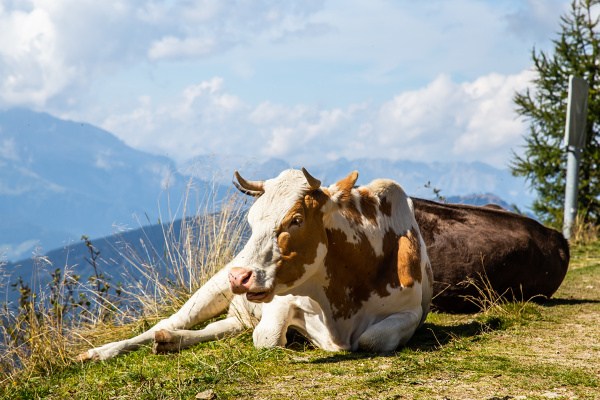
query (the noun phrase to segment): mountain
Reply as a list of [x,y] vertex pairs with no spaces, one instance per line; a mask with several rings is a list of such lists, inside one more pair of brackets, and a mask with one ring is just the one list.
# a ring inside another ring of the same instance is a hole
[[[140,270],[141,265],[152,265],[161,280],[173,280],[172,258],[177,259],[180,253],[186,254],[185,249],[179,249],[179,243],[186,245],[187,240],[182,240],[182,235],[187,235],[186,239],[192,238],[192,243],[198,253],[202,253],[201,247],[205,246],[210,252],[211,240],[206,237],[212,235],[219,237],[220,233],[211,228],[222,224],[213,225],[210,218],[218,218],[218,214],[205,214],[184,221],[180,219],[167,223],[149,225],[92,240],[92,245],[99,255],[96,263],[98,270],[106,276],[114,287],[121,282],[127,294],[141,287],[147,289],[152,284]],[[80,276],[83,284],[95,273],[90,261],[90,250],[82,240],[69,245],[49,251],[42,257],[26,258],[16,262],[10,262],[4,266],[9,275],[4,277],[7,283],[15,283],[19,277],[27,284],[35,283],[37,288],[43,287],[51,281],[51,274],[55,269],[68,270],[73,274]],[[477,205],[496,204],[510,210],[511,206],[493,194],[466,196],[455,196],[445,199],[445,202]],[[227,227],[238,228],[242,239],[237,243],[243,245],[251,233],[248,224],[243,220],[230,220]],[[9,303],[17,300],[19,294],[17,290],[5,284],[5,291],[1,293],[0,297]]]
[[325,185],[329,185],[346,176],[353,170],[359,171],[358,184],[365,184],[376,178],[390,178],[400,183],[408,194],[412,196],[427,198],[435,197],[435,191],[439,190],[443,197],[491,193],[510,204],[515,204],[520,209],[527,210],[533,201],[534,196],[523,179],[514,177],[508,170],[495,168],[480,162],[422,162],[373,158],[364,158],[352,160],[342,159],[309,165],[292,165],[285,161],[273,158],[262,160],[240,156],[208,155],[194,158],[180,167],[182,172],[204,180],[214,180],[223,184],[230,184],[232,172],[237,169],[246,178],[254,180],[271,178],[280,171],[287,168],[304,166]]
[[[214,256],[214,245],[219,241],[233,247],[232,251],[237,252],[240,245],[244,245],[250,233],[249,226],[243,217],[243,213],[212,213],[176,220],[166,223],[153,224],[90,240],[89,243],[97,254],[94,264],[98,272],[104,275],[114,289],[120,283],[128,295],[142,289],[151,291],[152,282],[147,276],[156,276],[163,282],[176,281],[181,278],[180,272],[188,267],[185,262],[190,255],[187,250],[192,247],[195,258],[201,262],[203,256],[208,257]],[[0,284],[0,297],[3,303],[15,304],[20,292],[10,285],[17,283],[19,279],[37,293],[49,293],[44,289],[52,280],[52,275],[56,269],[60,269],[63,278],[67,270],[72,276],[79,276],[81,284],[86,284],[95,273],[88,243],[79,241],[69,245],[49,251],[45,255],[27,258],[14,262],[9,262],[3,266],[3,274]],[[225,227],[226,232],[221,231],[221,227]]]
[[390,178],[399,181],[409,195],[426,198],[445,196],[491,193],[525,211],[534,199],[523,180],[513,177],[508,170],[498,169],[482,163],[444,163],[425,160],[421,162],[367,158],[352,160],[342,159],[307,165],[292,165],[287,161],[275,158],[258,159],[231,155],[201,155],[178,167],[169,158],[153,155],[131,148],[109,132],[85,123],[64,120],[25,109],[10,109],[0,112],[0,259],[16,260],[79,242],[82,235],[97,238],[144,225],[183,217],[180,210],[183,199],[193,202],[188,208],[200,209],[202,213],[213,211],[232,189],[231,182],[233,171],[237,169],[248,179],[269,179],[285,168],[305,166],[327,186],[356,169],[360,172],[358,184],[364,184],[376,178]]
[[451,196],[444,198],[444,202],[455,204],[465,204],[479,206],[483,206],[491,204],[494,204],[511,211],[516,211],[512,205],[506,202],[498,196],[494,194],[488,193],[482,194],[474,194],[463,196]]
[[[79,240],[83,234],[93,237],[105,236],[124,226],[139,226],[141,221],[154,222],[159,221],[159,203],[179,205],[188,179],[177,172],[174,163],[168,158],[148,154],[131,148],[108,132],[85,123],[62,120],[46,114],[23,109],[0,110],[0,221],[0,255],[8,259],[19,259],[41,247],[42,251],[60,247]],[[196,186],[208,185],[201,182]]]

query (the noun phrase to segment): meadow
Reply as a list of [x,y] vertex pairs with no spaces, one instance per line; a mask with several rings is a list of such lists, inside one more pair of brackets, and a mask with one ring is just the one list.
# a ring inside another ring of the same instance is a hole
[[[154,355],[149,347],[106,361],[81,363],[73,359],[82,350],[114,340],[130,337],[144,330],[185,299],[185,292],[193,289],[155,288],[153,300],[145,293],[143,318],[90,319],[63,329],[56,329],[52,314],[27,336],[26,342],[2,355],[4,372],[0,385],[0,398],[9,399],[307,399],[599,399],[600,393],[600,240],[589,238],[572,245],[569,271],[562,286],[553,298],[520,303],[506,302],[492,296],[482,303],[482,311],[472,314],[449,314],[432,311],[424,325],[406,346],[391,354],[380,355],[347,352],[329,353],[314,348],[300,338],[294,337],[286,348],[259,350],[252,346],[251,332],[213,342],[203,343],[175,354]],[[179,266],[207,263],[220,266],[234,248],[236,235],[225,219],[217,219],[211,228],[200,233],[189,229],[189,237],[170,249]],[[196,246],[190,238],[207,237],[208,231],[215,242],[210,256],[190,251]],[[199,285],[207,278],[200,273],[194,281]],[[190,276],[182,271],[182,282]],[[16,357],[18,365],[7,363]]]

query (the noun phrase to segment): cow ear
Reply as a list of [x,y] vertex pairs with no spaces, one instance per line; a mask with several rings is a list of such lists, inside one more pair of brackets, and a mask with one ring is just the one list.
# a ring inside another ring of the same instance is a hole
[[331,198],[334,202],[342,204],[350,200],[351,196],[351,191],[355,185],[358,178],[358,171],[353,171],[346,177],[340,180],[334,185],[331,188]]
[[239,171],[234,171],[235,180],[233,180],[233,183],[236,188],[243,193],[254,197],[258,197],[264,193],[264,181],[249,181],[244,179],[238,172]]

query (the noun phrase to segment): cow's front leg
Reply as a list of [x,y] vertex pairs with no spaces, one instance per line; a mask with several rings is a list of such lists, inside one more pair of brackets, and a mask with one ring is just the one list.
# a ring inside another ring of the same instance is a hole
[[152,342],[155,337],[155,332],[162,330],[188,329],[201,322],[221,314],[226,310],[231,301],[232,295],[228,278],[228,270],[224,268],[217,273],[212,278],[193,294],[191,298],[174,315],[160,321],[147,331],[133,338],[106,344],[100,347],[94,348],[82,353],[76,359],[80,361],[91,360],[104,360],[118,355],[122,353],[135,350],[141,346]]
[[295,307],[287,296],[275,296],[273,300],[269,303],[263,304],[262,312],[262,316],[259,323],[255,328],[253,334],[253,342],[255,347],[261,348],[284,347],[287,341],[286,334],[291,323]]
[[358,343],[358,348],[365,351],[383,353],[393,351],[408,341],[412,337],[420,322],[422,314],[422,310],[420,308],[413,311],[408,311],[391,315],[379,322],[369,327],[360,337]]
[[153,350],[154,354],[161,354],[171,352],[176,352],[201,342],[214,340],[240,333],[245,327],[241,320],[235,317],[229,317],[225,319],[211,323],[201,330],[169,330],[163,329],[155,332]]

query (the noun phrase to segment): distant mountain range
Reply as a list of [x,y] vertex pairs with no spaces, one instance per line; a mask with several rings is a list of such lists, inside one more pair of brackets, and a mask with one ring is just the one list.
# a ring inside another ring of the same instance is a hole
[[457,202],[469,202],[471,198],[475,199],[488,196],[495,201],[501,201],[509,208],[514,205],[523,210],[527,210],[533,201],[534,197],[523,179],[513,177],[509,170],[499,169],[480,162],[421,162],[372,158],[364,158],[352,160],[342,159],[327,161],[314,165],[293,165],[283,160],[273,158],[264,160],[222,155],[203,155],[195,158],[182,165],[179,171],[183,174],[203,180],[215,181],[224,184],[230,184],[233,170],[239,170],[242,175],[249,179],[269,179],[285,168],[305,166],[312,175],[319,178],[326,185],[333,183],[349,174],[353,170],[359,171],[358,184],[366,184],[375,178],[390,178],[400,183],[408,194],[415,197],[432,198],[440,196],[447,198],[454,197]]
[[[249,179],[267,179],[292,166],[284,160],[274,159],[259,160],[232,155],[203,155],[178,166],[168,158],[149,154],[129,147],[109,132],[85,123],[63,120],[47,114],[24,109],[10,109],[0,112],[0,259],[15,260],[26,258],[35,252],[41,253],[79,243],[81,235],[97,238],[180,217],[184,198],[194,203],[189,205],[192,214],[197,209],[207,212],[214,211],[231,190],[231,174],[236,168]],[[365,159],[326,161],[317,165],[303,165],[327,186],[355,169],[360,172],[359,185],[378,177],[392,178],[401,183],[409,195],[428,198],[436,197],[434,191],[448,198],[453,195],[467,196],[473,194],[491,193],[509,205],[514,204],[526,210],[534,198],[523,181],[511,176],[510,172],[481,163],[453,163],[396,161],[374,158]]]
[[[23,109],[12,109],[0,113],[0,254],[9,259],[21,258],[31,253],[39,246],[45,251],[78,241],[83,234],[93,237],[105,236],[122,229],[159,222],[159,203],[163,204],[163,212],[168,214],[166,204],[168,200],[175,207],[181,202],[188,178],[178,173],[175,165],[170,159],[145,153],[131,148],[108,132],[88,124],[62,120],[46,114]],[[201,192],[208,187],[207,183],[196,181],[195,188]]]

